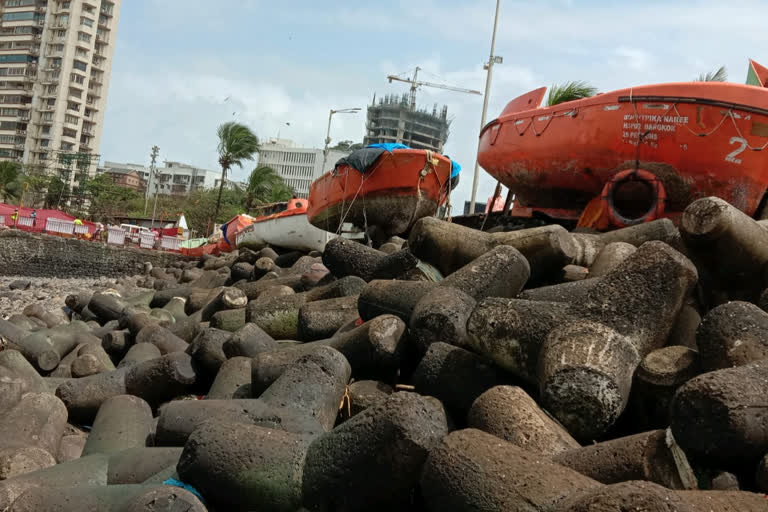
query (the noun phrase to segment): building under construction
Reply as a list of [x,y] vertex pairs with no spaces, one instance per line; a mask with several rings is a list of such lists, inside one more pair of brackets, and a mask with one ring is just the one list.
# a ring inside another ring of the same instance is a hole
[[439,111],[436,103],[431,111],[424,109],[418,110],[407,93],[401,96],[395,95],[388,95],[379,99],[377,104],[375,96],[373,102],[367,109],[366,135],[364,141],[364,145],[379,143],[401,143],[417,149],[426,149],[441,153],[449,135],[450,122],[447,115],[447,106],[443,106]]

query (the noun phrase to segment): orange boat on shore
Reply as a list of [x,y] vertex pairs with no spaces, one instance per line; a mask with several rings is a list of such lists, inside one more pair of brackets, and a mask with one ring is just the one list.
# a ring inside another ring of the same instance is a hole
[[749,85],[715,82],[670,83],[629,88],[547,107],[539,107],[547,88],[534,90],[511,101],[499,117],[483,127],[478,158],[480,165],[516,195],[512,215],[523,217],[541,215],[556,219],[578,221],[579,225],[601,229],[631,225],[664,217],[678,218],[688,204],[698,198],[713,195],[721,197],[751,216],[763,218],[768,215],[768,70],[750,60]]
[[453,164],[450,158],[427,150],[409,149],[385,150],[366,167],[354,163],[353,155],[337,163],[335,169],[325,174],[313,182],[310,189],[308,215],[311,225],[335,233],[344,222],[363,228],[375,226],[388,236],[405,234],[417,220],[426,216],[434,215],[450,194]]

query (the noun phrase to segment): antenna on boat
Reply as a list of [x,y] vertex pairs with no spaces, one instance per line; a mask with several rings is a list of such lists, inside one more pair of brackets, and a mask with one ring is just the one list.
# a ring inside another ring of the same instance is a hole
[[387,77],[389,82],[398,81],[408,83],[412,86],[410,88],[409,105],[411,110],[416,110],[416,92],[420,87],[424,86],[442,89],[457,92],[479,95],[484,94],[480,91],[428,82],[418,80],[418,72],[423,69],[417,66],[414,71],[413,78],[405,78],[395,75],[388,75]]

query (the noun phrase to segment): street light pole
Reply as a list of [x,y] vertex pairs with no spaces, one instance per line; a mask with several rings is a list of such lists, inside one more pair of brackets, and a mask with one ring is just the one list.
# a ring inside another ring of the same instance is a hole
[[146,218],[148,207],[148,201],[150,189],[153,182],[153,178],[152,173],[155,165],[156,159],[159,153],[159,149],[157,146],[153,146],[151,154],[151,159],[150,174],[145,193],[145,204],[144,215]]
[[331,127],[332,118],[334,114],[340,113],[344,113],[355,114],[362,109],[358,107],[353,108],[349,108],[337,110],[331,109],[329,114],[327,132],[323,153],[323,161],[321,169],[321,173],[325,172],[325,167],[327,162],[327,158],[329,150],[329,145],[331,141],[330,133]]
[[154,179],[155,193],[153,211],[152,215],[151,228],[153,228],[156,215],[157,202],[158,198],[158,191],[157,178],[158,180],[156,165],[156,158],[159,153],[159,147],[153,145],[152,152],[152,162],[150,170],[150,176]]
[[[485,67],[487,70],[487,75],[484,100],[481,118],[481,130],[485,126],[492,79],[493,66],[497,63],[501,64],[503,61],[502,57],[494,55],[500,5],[501,0],[497,0],[494,23],[489,60]],[[475,166],[470,206],[470,214],[474,214],[475,210],[475,206],[479,176],[479,164],[476,159]],[[480,145],[478,140],[478,154]]]

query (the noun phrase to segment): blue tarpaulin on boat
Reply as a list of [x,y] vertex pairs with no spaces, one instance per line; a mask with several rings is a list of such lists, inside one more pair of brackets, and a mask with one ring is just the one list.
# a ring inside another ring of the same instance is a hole
[[[348,165],[362,173],[368,172],[367,171],[385,151],[390,153],[394,150],[399,149],[413,149],[406,145],[398,143],[380,143],[369,145],[362,149],[353,152],[349,155],[339,160],[334,166],[337,167],[344,165]],[[458,163],[451,159],[452,166],[451,171],[451,178],[458,176],[462,168]]]
[[391,152],[396,149],[412,149],[404,144],[396,143],[379,143],[377,144],[372,144],[365,147],[370,148],[375,148],[382,149],[386,151]]
[[443,155],[445,156],[451,160],[452,167],[451,170],[451,178],[456,178],[454,177],[458,176],[462,169],[461,165],[457,162],[452,159],[447,155]]

